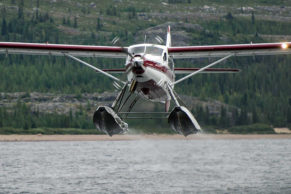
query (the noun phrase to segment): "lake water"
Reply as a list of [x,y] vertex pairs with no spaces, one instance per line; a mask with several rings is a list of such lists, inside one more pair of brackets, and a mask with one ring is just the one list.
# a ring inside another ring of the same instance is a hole
[[73,142],[0,142],[0,193],[134,193],[291,193],[291,139],[253,139],[251,140],[153,140],[119,141]]

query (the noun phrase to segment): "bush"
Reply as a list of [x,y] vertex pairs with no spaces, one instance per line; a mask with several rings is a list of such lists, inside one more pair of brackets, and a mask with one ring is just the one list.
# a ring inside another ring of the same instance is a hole
[[24,130],[22,129],[14,128],[10,127],[6,127],[4,128],[0,128],[0,134],[23,134],[24,132]]
[[257,124],[245,125],[244,125],[232,127],[228,129],[229,133],[240,134],[273,134],[275,133],[273,129],[273,128],[266,124],[256,123]]

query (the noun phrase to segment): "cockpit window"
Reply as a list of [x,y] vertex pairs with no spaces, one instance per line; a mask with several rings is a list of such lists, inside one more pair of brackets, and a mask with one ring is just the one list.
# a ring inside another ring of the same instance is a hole
[[140,46],[138,47],[134,47],[131,49],[131,53],[134,54],[139,54],[144,53],[145,49],[145,47],[144,46]]
[[135,47],[131,48],[131,52],[133,55],[137,54],[141,54],[145,52],[147,54],[153,55],[156,56],[161,56],[163,52],[163,49],[156,47],[150,46],[146,46],[146,48],[143,46],[137,46],[139,47]]
[[146,47],[146,54],[150,54],[156,56],[161,56],[163,52],[163,49],[156,47],[155,47],[149,46],[151,47]]

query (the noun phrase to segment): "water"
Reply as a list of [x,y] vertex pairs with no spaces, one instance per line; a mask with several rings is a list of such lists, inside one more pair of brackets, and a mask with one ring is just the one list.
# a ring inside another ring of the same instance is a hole
[[131,193],[291,193],[291,139],[259,139],[257,140],[154,140],[120,141],[72,142],[0,142],[0,193]]

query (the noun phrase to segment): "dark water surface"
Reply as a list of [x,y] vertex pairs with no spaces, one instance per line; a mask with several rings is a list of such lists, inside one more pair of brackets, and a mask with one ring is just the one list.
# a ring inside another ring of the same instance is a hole
[[0,193],[131,193],[291,193],[291,139],[253,139],[251,140],[154,140],[120,141],[72,142],[0,142]]

